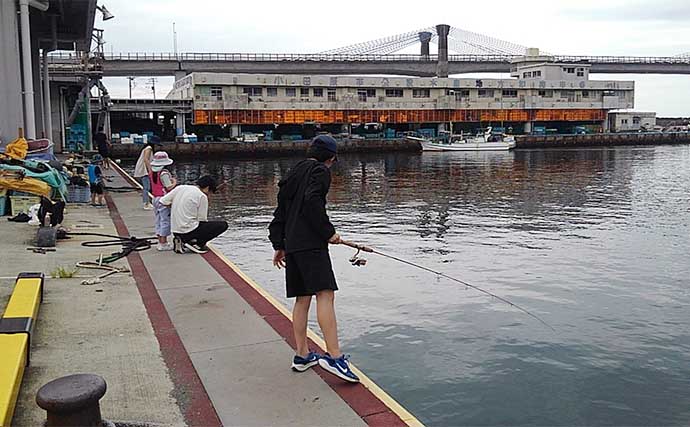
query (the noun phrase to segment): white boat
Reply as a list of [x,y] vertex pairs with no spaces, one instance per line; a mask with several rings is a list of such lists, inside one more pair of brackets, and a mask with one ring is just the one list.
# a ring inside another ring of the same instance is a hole
[[516,144],[513,136],[504,134],[493,134],[490,127],[484,134],[480,134],[474,137],[465,137],[461,135],[449,135],[446,131],[440,138],[436,140],[407,136],[406,138],[417,141],[422,145],[422,151],[506,151],[514,148]]

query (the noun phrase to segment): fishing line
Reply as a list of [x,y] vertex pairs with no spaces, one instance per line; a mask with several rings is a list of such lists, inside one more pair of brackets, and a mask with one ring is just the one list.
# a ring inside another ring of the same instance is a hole
[[357,257],[360,251],[376,254],[429,272],[461,284],[490,296],[515,308],[535,319],[555,332],[557,331],[550,325],[538,316],[532,313],[523,307],[495,294],[456,278],[423,266],[376,250],[370,247],[347,241],[341,240],[341,244],[345,245],[352,248],[357,249],[357,253],[350,260],[351,263],[356,266],[364,265],[367,262]]

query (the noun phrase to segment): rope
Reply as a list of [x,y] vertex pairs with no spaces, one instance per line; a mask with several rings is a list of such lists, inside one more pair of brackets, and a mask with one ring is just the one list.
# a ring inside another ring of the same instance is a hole
[[121,236],[98,233],[78,232],[69,232],[65,235],[72,236],[90,236],[105,237],[109,239],[105,240],[99,240],[82,242],[81,246],[90,247],[96,247],[121,246],[122,250],[118,252],[112,252],[109,256],[101,257],[98,264],[111,263],[127,256],[135,251],[141,251],[150,249],[152,245],[151,240],[157,239],[156,236],[140,238],[133,236]]

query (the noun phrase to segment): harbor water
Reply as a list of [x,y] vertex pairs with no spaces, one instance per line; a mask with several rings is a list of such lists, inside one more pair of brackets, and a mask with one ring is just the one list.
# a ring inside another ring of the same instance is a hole
[[[354,268],[347,260],[355,252],[342,246],[332,247],[331,253],[340,288],[336,302],[342,346],[354,363],[424,423],[433,426],[570,426],[575,425],[688,426],[690,419],[690,146],[660,146],[580,149],[521,150],[504,153],[402,153],[341,156],[334,169],[329,201],[330,218],[343,238],[362,243],[479,286],[532,311],[555,328],[555,332],[507,304],[446,279],[376,255],[366,255],[368,265]],[[284,273],[273,268],[267,230],[275,203],[278,181],[298,159],[278,159],[178,162],[171,168],[180,181],[192,181],[206,172],[231,180],[211,202],[212,216],[227,219],[230,230],[214,242],[245,272],[290,307],[292,303],[284,297]],[[313,312],[311,328],[318,330]]]

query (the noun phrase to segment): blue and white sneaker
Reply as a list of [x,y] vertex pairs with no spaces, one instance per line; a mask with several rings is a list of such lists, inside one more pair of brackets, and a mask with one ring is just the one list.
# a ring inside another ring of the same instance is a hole
[[347,360],[349,359],[349,355],[342,355],[338,358],[333,358],[327,353],[320,358],[319,358],[318,362],[321,368],[334,375],[335,375],[344,380],[353,383],[358,383],[359,379],[352,371]]
[[317,353],[311,352],[304,358],[298,355],[294,355],[292,366],[292,370],[298,372],[303,372],[317,364],[321,356]]

